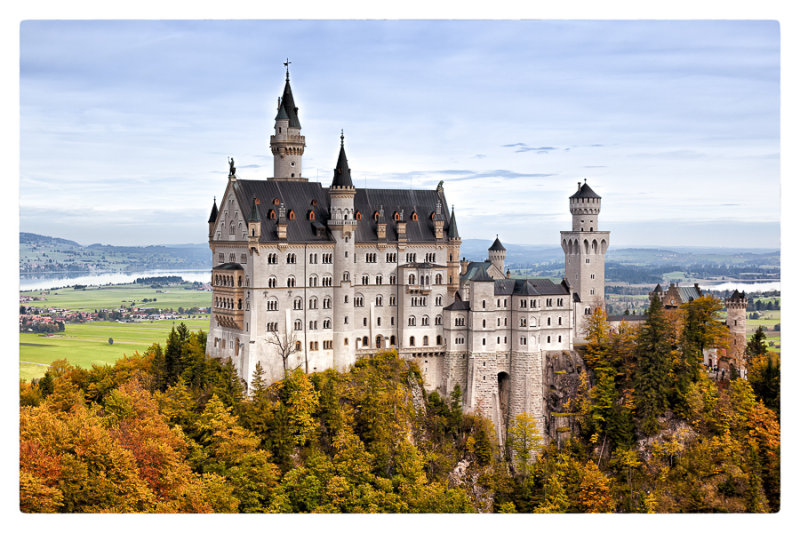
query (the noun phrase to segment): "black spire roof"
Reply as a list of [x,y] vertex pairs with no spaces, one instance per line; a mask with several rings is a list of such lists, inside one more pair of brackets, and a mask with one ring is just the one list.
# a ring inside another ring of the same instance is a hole
[[454,211],[454,205],[451,209],[450,223],[448,229],[448,238],[452,239],[456,239],[460,238],[456,222]]
[[569,198],[602,198],[597,194],[590,188],[586,182],[580,186],[580,184],[577,192]]
[[287,77],[283,94],[279,106],[278,113],[275,120],[284,119],[289,119],[289,127],[297,128],[301,128],[298,116],[298,109],[295,105],[287,71]]
[[212,208],[208,222],[210,223],[214,223],[216,221],[218,213],[218,209],[217,207],[215,198],[214,197],[214,202]]
[[499,236],[498,235],[494,242],[489,249],[489,251],[506,251],[506,249],[499,240]]
[[344,147],[344,136],[342,132],[341,138],[341,143],[339,155],[336,168],[335,167],[333,181],[331,187],[353,187],[350,172]]
[[248,222],[252,222],[256,223],[261,221],[260,215],[258,209],[257,200],[255,196],[253,196],[251,208],[251,212],[249,217]]

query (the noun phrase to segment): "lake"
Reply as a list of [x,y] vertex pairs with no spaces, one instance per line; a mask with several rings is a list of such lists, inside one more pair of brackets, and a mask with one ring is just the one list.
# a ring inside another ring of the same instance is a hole
[[699,284],[700,288],[705,290],[726,291],[730,290],[731,291],[736,290],[743,291],[747,293],[754,292],[780,291],[780,281],[757,282],[739,281],[724,281],[726,282],[715,283]]
[[90,273],[86,272],[20,275],[20,290],[44,290],[74,285],[76,284],[87,285],[125,284],[134,282],[136,278],[162,276],[179,276],[189,282],[210,282],[211,278],[210,269],[178,270],[153,270],[122,272],[96,272]]

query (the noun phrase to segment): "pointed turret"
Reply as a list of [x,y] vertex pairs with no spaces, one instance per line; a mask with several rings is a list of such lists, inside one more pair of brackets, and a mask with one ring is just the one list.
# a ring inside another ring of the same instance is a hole
[[279,101],[278,115],[277,113],[275,120],[279,120],[284,119],[288,120],[288,126],[294,128],[300,129],[301,127],[298,116],[299,108],[295,106],[287,69],[286,80],[283,95]]
[[344,136],[342,131],[340,138],[341,142],[340,146],[340,150],[336,167],[334,171],[334,177],[331,186],[333,188],[343,188],[345,187],[352,188],[353,185],[344,146]]
[[261,220],[257,204],[257,197],[253,196],[250,215],[247,222],[260,222]]
[[215,223],[218,215],[218,208],[216,202],[216,198],[214,197],[213,205],[212,208],[209,219],[208,218],[208,223]]
[[499,235],[497,235],[495,240],[488,250],[489,261],[495,266],[501,275],[504,273],[505,267],[506,248],[502,244],[499,239]]
[[253,196],[251,207],[251,211],[248,220],[248,239],[251,246],[255,246],[261,235],[261,218],[259,213],[257,197]]
[[288,61],[284,64],[287,68],[283,96],[278,99],[278,107],[275,119],[274,133],[270,138],[270,148],[274,158],[274,172],[272,180],[287,181],[307,181],[302,175],[302,157],[305,146],[305,138],[301,134],[301,127],[298,117],[298,109],[295,104],[289,79]]
[[452,240],[456,239],[460,239],[455,217],[454,210],[454,206],[451,206],[450,223],[448,229],[448,238]]
[[216,198],[214,197],[213,205],[211,211],[208,221],[209,229],[209,240],[211,240],[213,236],[213,232],[218,215],[218,210],[216,202]]
[[499,239],[499,235],[496,235],[496,238],[492,245],[490,246],[489,251],[505,252],[507,250],[506,249],[502,244]]

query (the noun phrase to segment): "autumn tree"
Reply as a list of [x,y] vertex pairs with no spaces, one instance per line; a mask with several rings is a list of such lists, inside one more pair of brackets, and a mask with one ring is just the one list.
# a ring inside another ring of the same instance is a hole
[[603,513],[612,512],[614,509],[610,488],[611,483],[607,476],[601,472],[596,463],[590,460],[586,463],[577,499],[584,512],[591,513]]
[[529,464],[535,460],[536,455],[541,447],[542,437],[539,431],[534,417],[524,412],[519,414],[514,418],[514,422],[508,430],[507,439],[507,443],[516,470],[523,479],[527,477]]

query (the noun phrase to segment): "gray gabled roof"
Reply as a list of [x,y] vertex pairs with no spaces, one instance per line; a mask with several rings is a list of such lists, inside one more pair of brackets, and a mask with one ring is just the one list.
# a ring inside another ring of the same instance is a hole
[[[279,206],[274,204],[274,198],[285,205],[286,213],[294,210],[295,220],[287,220],[287,242],[334,242],[329,230],[320,228],[320,224],[326,224],[330,217],[330,204],[329,189],[322,187],[319,182],[282,181],[278,180],[251,180],[237,179],[232,185],[240,206],[250,206],[253,197],[259,198],[257,209],[262,225],[260,243],[277,242],[277,227]],[[354,207],[362,216],[357,222],[355,233],[355,242],[377,242],[377,223],[372,215],[382,207],[385,211],[386,241],[397,241],[397,225],[392,216],[395,211],[405,211],[407,242],[436,242],[434,222],[432,218],[438,200],[445,201],[443,195],[434,190],[383,189],[356,189]],[[275,210],[276,218],[272,219],[268,216],[269,210]],[[417,212],[417,221],[411,219],[412,212]],[[309,219],[309,211],[314,213],[313,221]],[[446,225],[448,216],[444,213]]]
[[243,270],[242,264],[231,262],[226,263],[222,264],[212,267],[212,270]]
[[466,310],[470,310],[470,303],[467,301],[463,301],[461,297],[459,292],[456,292],[453,303],[443,308],[445,310],[453,311]]
[[534,296],[553,295],[565,295],[569,294],[569,290],[565,287],[563,283],[558,284],[546,278],[531,278],[529,279],[504,279],[495,281],[495,295]]
[[602,198],[592,190],[588,185],[589,184],[584,183],[584,184],[580,186],[577,192],[569,198]]

